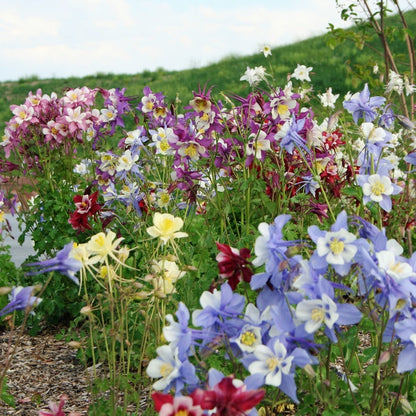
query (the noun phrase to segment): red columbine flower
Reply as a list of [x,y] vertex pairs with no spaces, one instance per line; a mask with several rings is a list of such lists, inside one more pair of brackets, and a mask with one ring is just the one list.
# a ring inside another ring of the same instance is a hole
[[194,403],[193,397],[183,396],[179,396],[173,397],[170,395],[157,392],[153,392],[152,396],[155,405],[155,409],[159,414],[161,416],[177,416],[181,415],[194,416],[201,416],[203,412],[202,408],[198,405]]
[[239,250],[230,246],[216,242],[218,250],[220,250],[216,257],[221,278],[227,279],[230,286],[234,291],[240,281],[250,282],[253,272],[251,265],[247,258],[251,257],[250,250],[246,248]]
[[198,403],[203,409],[211,410],[215,409],[214,413],[209,413],[213,416],[241,416],[245,415],[261,401],[265,394],[265,390],[247,390],[245,383],[237,386],[241,382],[230,376],[224,378],[210,390],[204,391],[200,389],[196,389],[191,395],[194,399],[194,403]]

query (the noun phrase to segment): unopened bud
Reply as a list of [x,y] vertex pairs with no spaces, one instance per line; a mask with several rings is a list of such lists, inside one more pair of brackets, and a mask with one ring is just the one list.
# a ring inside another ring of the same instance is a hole
[[303,367],[303,368],[307,374],[311,377],[315,377],[316,375],[316,374],[313,368],[310,364],[308,364]]
[[12,291],[12,288],[8,287],[0,287],[0,295],[6,295]]

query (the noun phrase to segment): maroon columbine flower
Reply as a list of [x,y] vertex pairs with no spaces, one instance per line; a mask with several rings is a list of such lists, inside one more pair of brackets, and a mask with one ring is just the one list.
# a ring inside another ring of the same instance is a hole
[[98,191],[97,191],[92,194],[76,195],[73,198],[73,200],[77,209],[70,216],[68,222],[72,225],[73,229],[82,232],[88,229],[92,229],[88,221],[89,217],[94,215],[101,210],[102,206],[97,203]]
[[250,250],[246,248],[239,250],[230,246],[216,242],[218,250],[220,250],[216,257],[218,263],[219,273],[221,278],[227,279],[230,286],[234,291],[240,281],[250,282],[253,272],[251,265],[247,258],[251,257]]
[[265,394],[265,390],[247,390],[246,384],[242,384],[237,387],[238,383],[242,383],[230,376],[224,378],[210,390],[204,391],[200,389],[196,389],[191,395],[193,398],[193,402],[198,404],[204,409],[211,410],[215,409],[213,413],[209,413],[214,416],[241,416],[245,415],[261,401]]

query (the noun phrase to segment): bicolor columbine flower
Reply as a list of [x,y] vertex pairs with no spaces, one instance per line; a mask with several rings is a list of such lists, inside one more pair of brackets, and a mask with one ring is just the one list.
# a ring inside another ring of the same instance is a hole
[[222,380],[207,390],[196,389],[191,395],[194,401],[199,404],[202,408],[208,410],[210,414],[220,416],[224,415],[231,416],[241,416],[251,414],[251,410],[264,398],[265,391],[261,389],[253,390],[249,390],[246,385],[240,380],[236,379],[232,376],[222,378]]
[[151,394],[155,405],[155,409],[159,414],[161,416],[202,416],[203,412],[202,408],[197,404],[195,404],[192,397],[186,396],[176,396],[174,397],[170,395],[157,392]]
[[147,233],[151,236],[155,238],[160,238],[163,244],[167,243],[174,240],[176,238],[181,238],[188,237],[187,233],[179,231],[183,225],[183,220],[179,217],[175,217],[171,214],[165,213],[155,213],[153,219],[153,226],[147,228]]
[[68,400],[68,396],[64,395],[61,395],[59,404],[58,404],[54,402],[49,402],[48,404],[50,411],[46,411],[42,410],[39,411],[39,416],[65,416],[65,414],[63,410],[62,410],[67,400]]
[[220,278],[228,279],[228,282],[234,291],[240,281],[250,282],[253,271],[250,263],[247,259],[251,256],[249,249],[243,248],[240,250],[217,242],[216,244],[219,252],[216,257],[218,264]]
[[274,338],[266,345],[258,345],[253,352],[254,358],[248,366],[248,369],[251,374],[259,377],[263,377],[263,383],[269,385],[277,387],[298,404],[298,400],[296,394],[296,385],[294,379],[294,374],[295,366],[303,367],[311,362],[310,358],[306,352],[300,348],[295,348],[293,351],[289,352],[284,344],[279,339]]
[[173,348],[169,345],[164,345],[156,349],[158,357],[151,360],[146,370],[147,375],[152,378],[156,378],[160,379],[153,384],[153,389],[167,391],[173,387],[178,394],[185,385],[185,383],[191,386],[196,384],[199,381],[195,374],[195,368],[188,360],[180,361],[177,348]]
[[34,286],[23,287],[19,286],[13,288],[9,296],[9,302],[4,308],[0,310],[0,317],[10,313],[16,310],[26,310],[27,308],[31,308],[39,304],[42,299],[33,295],[38,288]]
[[371,201],[378,203],[382,209],[389,213],[392,207],[391,195],[395,195],[400,193],[403,189],[401,187],[391,182],[390,178],[386,175],[374,174],[372,175],[357,175],[357,182],[362,188],[364,196],[363,199],[364,205]]
[[356,236],[348,231],[347,216],[346,212],[342,211],[338,216],[336,221],[328,232],[322,231],[315,225],[309,227],[308,232],[311,238],[316,244],[316,249],[310,260],[310,264],[314,269],[323,273],[326,271],[328,264],[332,265],[336,272],[344,276],[348,273],[357,251]]
[[397,363],[397,371],[401,373],[409,371],[412,371],[416,369],[416,319],[413,313],[413,315],[406,319],[396,322],[394,326],[396,336],[400,338],[401,342],[404,346],[399,355]]
[[296,306],[296,318],[305,323],[305,330],[309,333],[314,333],[324,324],[330,329],[332,329],[339,316],[336,303],[326,294],[322,294],[321,299],[315,299],[303,300]]

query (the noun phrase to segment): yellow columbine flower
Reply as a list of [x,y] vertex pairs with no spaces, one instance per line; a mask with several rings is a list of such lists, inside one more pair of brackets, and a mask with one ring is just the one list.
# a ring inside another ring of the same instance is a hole
[[113,231],[109,230],[106,234],[101,232],[91,237],[90,241],[87,243],[86,248],[94,257],[90,259],[91,264],[99,262],[104,262],[108,255],[115,258],[114,252],[119,244],[123,239],[122,237],[115,240],[116,235]]
[[147,233],[154,238],[159,237],[165,245],[168,241],[172,241],[176,238],[181,238],[189,236],[184,232],[179,232],[183,225],[183,220],[180,218],[167,213],[155,213],[153,219],[153,226],[147,228]]

